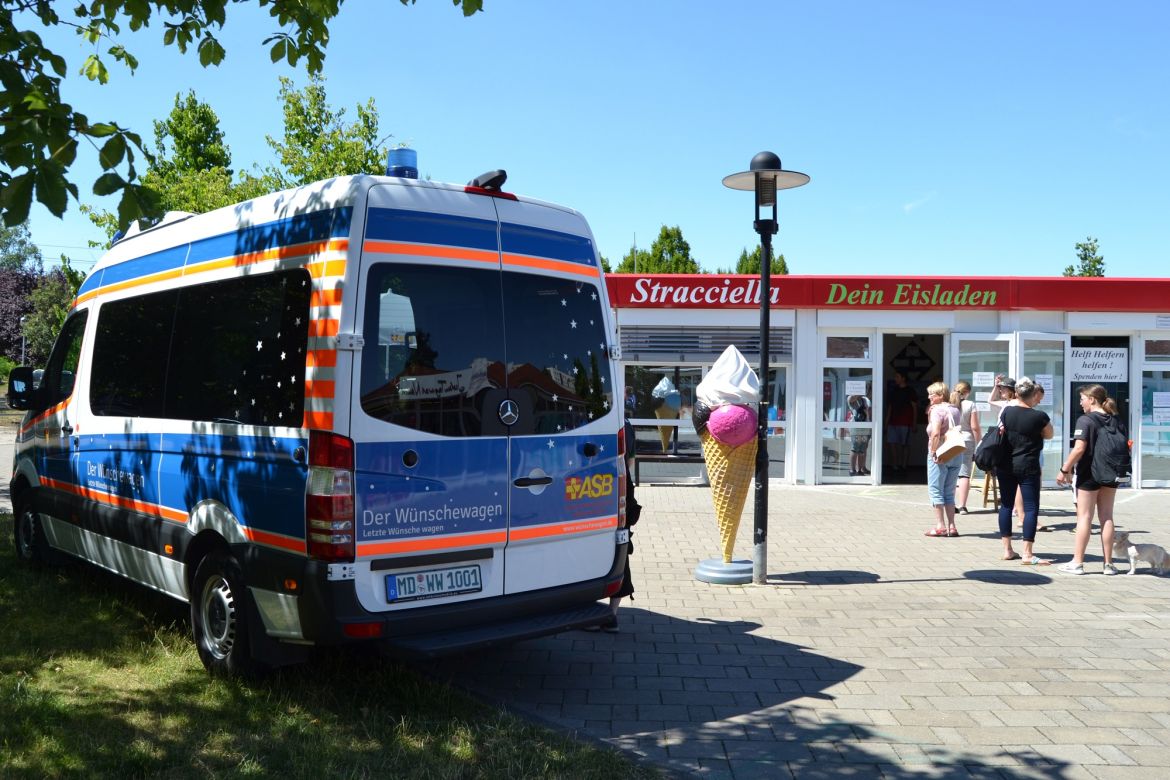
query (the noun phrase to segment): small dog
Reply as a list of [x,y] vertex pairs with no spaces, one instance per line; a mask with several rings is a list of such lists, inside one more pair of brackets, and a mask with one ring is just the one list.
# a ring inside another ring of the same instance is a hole
[[1161,576],[1170,565],[1170,555],[1163,547],[1153,544],[1136,544],[1129,541],[1130,532],[1126,531],[1117,531],[1114,536],[1113,549],[1113,555],[1118,558],[1123,557],[1128,557],[1130,567],[1128,574],[1135,574],[1136,564],[1139,560],[1149,563],[1155,572]]

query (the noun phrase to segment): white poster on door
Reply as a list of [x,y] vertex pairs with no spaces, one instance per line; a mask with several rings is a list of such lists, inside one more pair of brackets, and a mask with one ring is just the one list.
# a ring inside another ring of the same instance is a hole
[[972,387],[992,387],[994,383],[994,372],[973,372],[972,377]]
[[1070,348],[1069,371],[1070,382],[1128,382],[1128,348]]
[[1152,406],[1156,408],[1161,407],[1170,407],[1170,392],[1152,392]]

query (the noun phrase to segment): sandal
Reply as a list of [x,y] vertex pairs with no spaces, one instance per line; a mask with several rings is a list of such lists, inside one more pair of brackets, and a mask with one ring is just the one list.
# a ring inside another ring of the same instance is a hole
[[948,537],[958,537],[959,535],[957,528],[952,526],[948,531],[947,534]]
[[934,528],[923,534],[928,537],[946,537],[949,535],[945,529]]
[[1019,560],[1021,557],[1019,553],[1014,552],[1009,555],[1002,557],[1002,560],[1009,561]]
[[1032,558],[1021,561],[1021,565],[1030,566],[1044,566],[1051,565],[1051,561],[1043,559],[1033,556]]

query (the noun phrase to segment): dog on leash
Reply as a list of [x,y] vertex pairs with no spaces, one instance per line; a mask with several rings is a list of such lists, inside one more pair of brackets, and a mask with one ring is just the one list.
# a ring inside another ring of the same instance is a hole
[[1135,574],[1137,561],[1143,561],[1149,563],[1154,571],[1161,576],[1170,565],[1170,555],[1163,547],[1153,544],[1136,544],[1129,541],[1130,532],[1126,531],[1116,531],[1113,543],[1113,554],[1116,558],[1128,557],[1130,567],[1128,574]]

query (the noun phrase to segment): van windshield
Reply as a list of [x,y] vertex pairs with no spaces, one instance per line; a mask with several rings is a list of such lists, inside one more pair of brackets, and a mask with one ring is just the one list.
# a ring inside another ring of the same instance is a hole
[[486,269],[389,263],[372,265],[367,282],[363,332],[365,340],[361,361],[361,405],[366,414],[386,422],[444,436],[500,435],[495,409],[504,394],[520,402],[522,420],[510,433],[537,434],[564,432],[587,424],[613,407],[613,380],[610,371],[601,295],[595,286],[556,278]]

